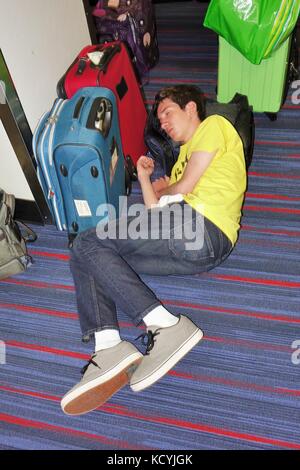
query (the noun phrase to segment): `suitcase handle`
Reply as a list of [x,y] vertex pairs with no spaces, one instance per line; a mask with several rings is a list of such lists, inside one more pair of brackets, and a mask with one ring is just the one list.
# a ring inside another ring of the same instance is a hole
[[108,135],[111,127],[112,119],[112,104],[108,99],[101,97],[95,99],[91,107],[87,121],[86,126],[88,129],[99,130],[105,139]]
[[101,71],[105,74],[107,70],[107,68],[113,57],[117,54],[121,52],[121,47],[118,43],[117,45],[110,46],[107,48],[106,49],[102,58],[99,65]]
[[80,58],[78,63],[77,72],[76,70],[76,75],[82,75],[86,67],[87,63],[87,59],[83,58]]
[[[104,48],[96,48],[92,51],[94,52],[96,51],[103,52],[103,55],[100,61],[99,65],[96,65],[91,62],[90,63],[90,67],[93,68],[98,68],[105,74],[107,70],[107,68],[112,59],[116,54],[121,52],[121,47],[118,43],[117,45],[113,45],[103,49]],[[77,69],[75,73],[75,75],[82,75],[84,72],[87,65],[88,59],[88,57],[81,57],[78,62]]]

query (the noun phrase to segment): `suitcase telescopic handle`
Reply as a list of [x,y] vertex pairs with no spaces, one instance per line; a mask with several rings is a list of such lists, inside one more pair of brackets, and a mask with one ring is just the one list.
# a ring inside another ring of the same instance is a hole
[[100,62],[99,65],[100,70],[105,74],[107,70],[109,64],[115,55],[121,52],[121,47],[118,43],[117,45],[113,45],[108,47],[105,51],[103,57],[102,57]]
[[[109,64],[115,55],[121,52],[121,47],[118,43],[117,45],[108,46],[103,51],[103,48],[98,48],[94,49],[94,53],[96,51],[103,52],[103,55],[99,63],[99,65],[95,65],[91,63],[90,62],[90,67],[94,68],[98,68],[105,74],[107,70],[107,68]],[[85,70],[87,65],[88,59],[87,57],[82,57],[78,59],[77,69],[74,75],[81,75],[83,74]]]
[[99,97],[94,100],[92,105],[88,116],[86,125],[87,129],[98,130],[103,136],[105,139],[108,135],[111,127],[112,121],[112,103],[107,98]]

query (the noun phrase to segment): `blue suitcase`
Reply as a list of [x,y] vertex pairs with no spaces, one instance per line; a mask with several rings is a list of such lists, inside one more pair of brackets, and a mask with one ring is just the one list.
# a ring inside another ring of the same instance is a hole
[[41,118],[33,135],[33,150],[37,165],[37,172],[40,183],[49,205],[52,214],[58,229],[68,231],[70,238],[87,229],[96,226],[99,221],[108,218],[108,205],[114,206],[116,217],[119,212],[119,196],[124,196],[127,192],[125,177],[124,159],[119,129],[116,100],[112,91],[103,87],[81,88],[71,99],[56,99],[50,112],[45,113]]

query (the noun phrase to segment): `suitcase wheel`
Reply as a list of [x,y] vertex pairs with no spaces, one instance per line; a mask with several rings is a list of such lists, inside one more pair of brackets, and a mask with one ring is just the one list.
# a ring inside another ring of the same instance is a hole
[[273,112],[267,112],[265,113],[268,118],[269,118],[271,122],[273,122],[277,120],[277,113]]
[[125,192],[126,196],[129,196],[131,194],[132,186],[132,179],[130,175],[129,174],[127,167],[125,167]]
[[77,235],[78,234],[69,234],[68,237],[68,248],[71,249],[73,247],[73,243]]
[[75,222],[72,223],[72,227],[74,231],[74,232],[78,232],[78,230],[79,228],[77,223]]

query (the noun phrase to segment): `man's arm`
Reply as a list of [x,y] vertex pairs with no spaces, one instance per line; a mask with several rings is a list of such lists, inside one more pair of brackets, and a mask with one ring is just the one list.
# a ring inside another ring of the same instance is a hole
[[191,193],[201,177],[204,173],[210,164],[214,157],[217,152],[217,150],[213,152],[204,152],[200,151],[196,152],[193,152],[185,168],[183,175],[179,181],[159,191],[159,197],[164,195],[185,194]]

